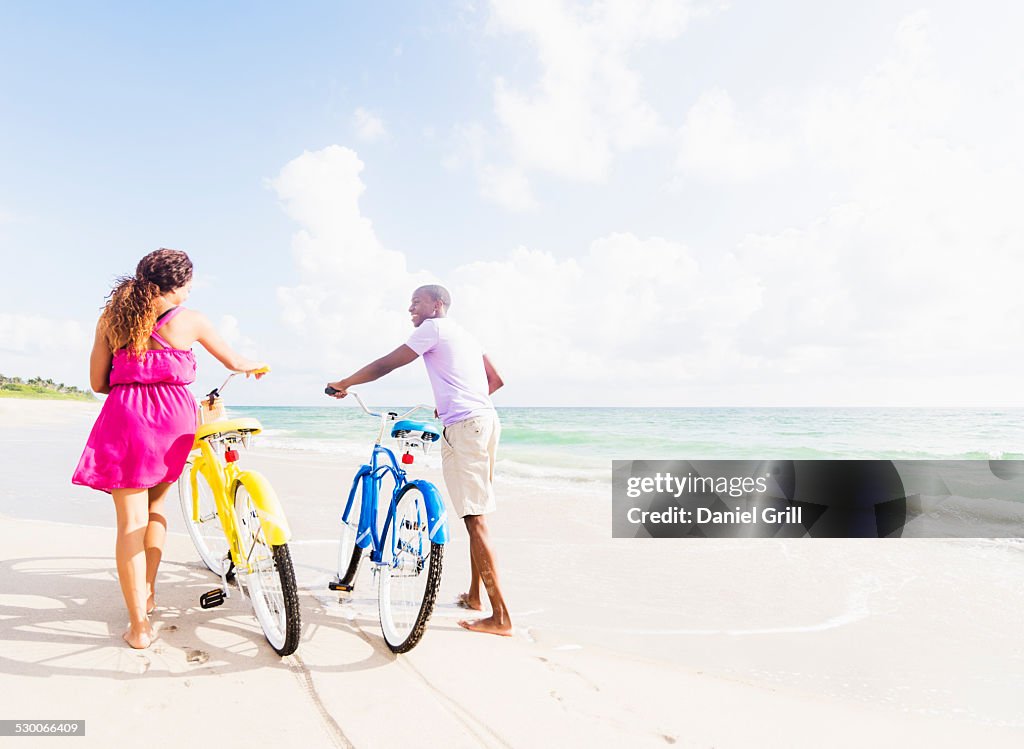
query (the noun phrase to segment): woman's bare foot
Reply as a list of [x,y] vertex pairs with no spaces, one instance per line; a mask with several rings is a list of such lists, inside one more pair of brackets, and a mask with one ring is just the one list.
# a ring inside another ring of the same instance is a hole
[[479,598],[471,598],[469,593],[462,593],[457,598],[456,603],[458,607],[473,610],[481,611],[483,608],[482,604]]
[[145,649],[149,647],[156,638],[156,633],[148,621],[137,625],[131,625],[127,631],[123,634],[123,638],[128,645],[134,649]]
[[458,622],[459,626],[471,631],[481,632],[503,636],[511,636],[513,633],[513,628],[511,624],[508,620],[498,620],[495,616],[473,620],[463,620]]
[[147,608],[146,610],[147,616],[153,613],[155,609],[155,595],[151,594],[147,601]]

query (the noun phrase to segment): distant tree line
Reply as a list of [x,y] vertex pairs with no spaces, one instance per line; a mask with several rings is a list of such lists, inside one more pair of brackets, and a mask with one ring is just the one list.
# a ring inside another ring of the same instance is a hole
[[54,382],[52,379],[44,379],[38,376],[27,380],[23,380],[18,377],[8,377],[0,374],[0,389],[9,390],[16,390],[21,389],[15,386],[27,386],[35,388],[41,388],[45,390],[50,390],[59,393],[77,395],[91,395],[91,390],[83,390],[76,387]]

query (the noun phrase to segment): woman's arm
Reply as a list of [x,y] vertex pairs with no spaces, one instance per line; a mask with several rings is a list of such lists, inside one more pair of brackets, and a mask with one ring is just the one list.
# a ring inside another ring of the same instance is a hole
[[248,373],[266,367],[264,363],[253,360],[238,354],[216,330],[208,318],[200,313],[193,311],[195,315],[196,339],[204,348],[227,368],[232,371]]
[[112,364],[112,354],[106,338],[105,329],[101,319],[97,323],[93,348],[90,357],[90,387],[96,394],[110,394],[110,375]]

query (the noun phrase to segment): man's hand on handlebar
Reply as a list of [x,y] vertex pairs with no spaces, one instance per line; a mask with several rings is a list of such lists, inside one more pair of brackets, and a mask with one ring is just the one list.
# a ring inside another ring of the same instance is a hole
[[348,393],[347,387],[345,386],[343,381],[337,381],[328,383],[324,393],[337,399],[344,398]]

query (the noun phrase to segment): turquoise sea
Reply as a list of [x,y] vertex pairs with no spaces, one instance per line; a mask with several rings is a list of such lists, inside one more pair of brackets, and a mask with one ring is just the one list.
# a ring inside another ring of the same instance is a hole
[[[825,408],[518,408],[498,408],[503,427],[498,469],[504,479],[546,482],[603,483],[610,480],[612,459],[1024,459],[1024,409]],[[366,456],[376,434],[377,422],[346,402],[326,407],[231,407],[231,416],[257,416],[266,428],[261,444],[278,449]]]

